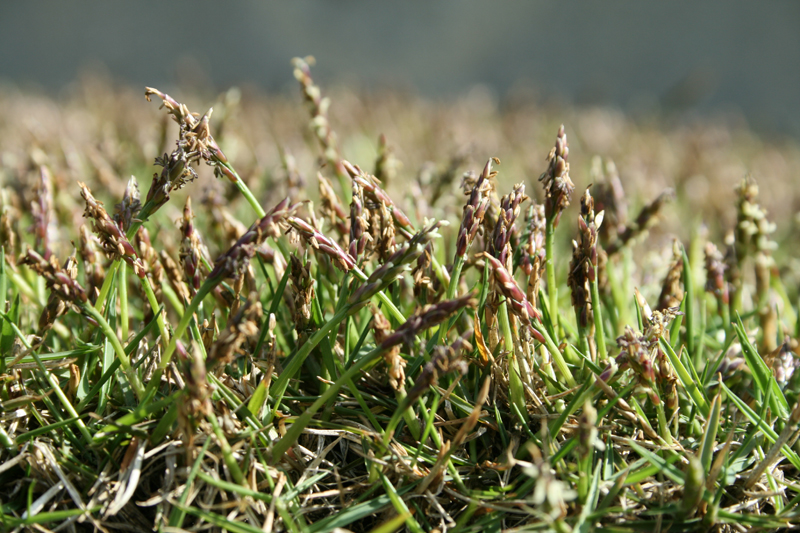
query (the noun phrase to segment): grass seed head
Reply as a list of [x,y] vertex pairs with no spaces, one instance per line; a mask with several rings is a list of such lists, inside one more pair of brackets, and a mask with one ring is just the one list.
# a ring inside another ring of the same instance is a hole
[[416,234],[408,241],[387,258],[384,263],[374,270],[363,284],[350,294],[348,301],[353,306],[353,312],[364,305],[375,294],[396,280],[400,279],[409,268],[411,263],[417,260],[424,252],[428,244],[435,238],[439,236],[438,230],[444,223],[440,221],[430,223]]
[[728,267],[722,254],[712,242],[707,242],[704,251],[706,277],[705,290],[713,294],[722,304],[727,306],[729,302],[729,296],[728,285],[726,279],[726,271]]
[[14,266],[17,246],[17,235],[13,224],[11,212],[7,209],[3,209],[0,215],[0,245],[4,250],[6,259],[10,265]]
[[86,205],[84,217],[92,220],[94,232],[98,237],[105,252],[111,259],[122,259],[131,266],[137,276],[144,277],[145,273],[144,267],[135,250],[118,224],[108,215],[101,202],[97,201],[92,194],[91,190],[83,183],[79,182],[81,193]]
[[492,158],[486,164],[482,173],[474,183],[470,183],[471,179],[466,175],[461,187],[469,187],[468,193],[469,199],[464,207],[456,244],[456,256],[465,257],[479,229],[482,225],[485,216],[490,204],[490,194],[493,189],[493,185],[491,181],[496,175],[492,170]]
[[320,173],[318,175],[320,204],[319,208],[322,216],[330,221],[331,227],[336,228],[339,233],[343,235],[348,233],[347,227],[345,223],[348,217],[344,209],[338,196],[334,190],[329,180]]
[[66,261],[64,267],[60,266],[54,256],[47,260],[30,248],[19,263],[29,266],[32,270],[45,279],[47,287],[65,303],[80,306],[88,301],[87,293],[77,281],[77,273],[75,261]]
[[191,300],[191,292],[184,279],[183,271],[167,250],[163,250],[159,253],[160,263],[163,267],[163,272],[179,299],[183,302],[187,302]]
[[525,294],[519,287],[514,279],[502,263],[487,253],[484,253],[484,257],[490,264],[491,270],[493,274],[494,288],[497,292],[506,298],[509,303],[511,312],[520,319],[523,324],[530,326],[533,320],[541,318],[541,314],[533,306],[527,298]]
[[378,141],[378,155],[375,164],[374,176],[386,187],[395,179],[397,172],[398,162],[391,147],[387,144],[387,140],[385,134],[380,134]]
[[370,200],[380,205],[384,205],[391,213],[395,223],[402,228],[410,230],[412,225],[409,219],[401,209],[397,206],[383,188],[381,188],[377,179],[373,176],[368,175],[357,166],[347,161],[342,161],[343,166],[353,181],[358,183],[363,190],[364,195]]
[[311,263],[307,260],[304,262],[294,254],[290,256],[290,279],[293,290],[293,302],[294,306],[293,321],[298,332],[303,332],[311,319],[311,306],[314,296],[314,282],[311,276],[310,269]]
[[577,315],[579,324],[583,329],[591,326],[593,318],[590,300],[590,284],[596,280],[598,230],[603,220],[603,212],[595,216],[593,199],[587,187],[581,199],[581,213],[578,219],[578,239],[573,241],[573,253],[568,276],[568,284],[571,290],[572,303]]
[[426,363],[416,380],[413,387],[408,391],[408,400],[412,403],[423,394],[429,387],[437,385],[440,377],[451,372],[456,372],[464,376],[468,371],[468,364],[462,357],[463,352],[473,350],[468,340],[473,334],[473,330],[468,330],[459,335],[451,345],[437,345],[430,361]]
[[262,314],[262,307],[257,294],[252,293],[236,312],[231,314],[225,327],[211,347],[206,364],[207,368],[212,369],[220,365],[226,365],[233,362],[237,353],[244,343],[254,338],[259,332],[260,321]]
[[511,261],[511,248],[510,244],[511,238],[517,231],[514,225],[516,219],[520,212],[520,204],[529,198],[524,193],[525,188],[523,184],[516,184],[510,194],[504,196],[500,203],[499,213],[489,243],[489,253],[498,259],[508,270],[512,270]]
[[663,310],[672,307],[679,307],[684,297],[684,292],[682,280],[682,274],[685,267],[679,240],[673,240],[672,261],[667,273],[663,281],[661,291],[656,308],[658,310]]
[[200,287],[201,279],[202,257],[207,256],[208,253],[201,241],[200,236],[193,222],[194,216],[191,204],[191,198],[187,197],[183,212],[183,216],[180,220],[180,226],[182,238],[179,255],[180,262],[184,272],[185,280],[190,290],[193,297]]
[[233,246],[216,260],[213,268],[208,278],[238,278],[247,269],[250,259],[254,257],[256,248],[264,242],[267,237],[278,239],[291,222],[292,216],[299,206],[298,204],[291,204],[289,198],[285,198],[262,217],[252,224],[248,230],[236,241]]
[[79,231],[80,235],[78,250],[85,273],[84,283],[90,295],[94,295],[95,289],[99,290],[102,285],[105,278],[105,270],[98,254],[95,237],[86,225],[82,224]]
[[737,200],[737,222],[735,235],[738,259],[740,264],[749,256],[760,250],[770,250],[773,246],[769,241],[769,235],[775,231],[775,226],[769,222],[766,216],[766,211],[758,204],[759,188],[754,178],[748,175],[739,184],[736,188]]
[[429,291],[432,286],[432,279],[433,275],[432,268],[432,244],[428,243],[423,252],[417,259],[416,263],[412,271],[412,277],[414,284],[414,295],[419,300],[423,299],[423,294],[428,295],[424,298],[423,305],[427,305],[430,297]]
[[[382,351],[382,356],[386,366],[389,383],[394,390],[400,391],[404,390],[406,360],[402,356],[400,352],[402,347],[398,344],[396,344]],[[391,324],[379,309],[373,307],[373,315],[372,328],[375,341],[377,345],[382,345],[392,334]]]
[[[49,296],[47,302],[40,315],[38,326],[39,327],[38,336],[43,339],[46,332],[54,325],[57,318],[67,313],[69,309],[68,304],[57,291],[53,291]],[[60,269],[73,281],[77,280],[78,274],[78,264],[75,256],[71,255],[65,261]]]
[[605,212],[604,223],[600,229],[600,238],[602,245],[606,247],[617,239],[618,234],[623,231],[628,222],[628,201],[615,164],[610,158],[603,161],[602,157],[596,156],[592,160],[590,175],[593,186],[595,205],[596,210]]
[[635,221],[629,224],[618,234],[617,239],[606,247],[606,251],[609,256],[612,256],[618,252],[624,247],[637,238],[645,234],[647,230],[657,222],[660,213],[664,206],[675,198],[675,193],[673,189],[669,188],[663,191],[658,197],[644,207],[639,213]]
[[295,216],[291,216],[287,218],[288,223],[307,244],[317,251],[329,257],[340,270],[346,272],[352,269],[356,266],[356,261],[348,252],[344,251],[338,243],[322,234],[315,226],[300,218]]
[[367,250],[372,255],[377,255],[380,261],[384,261],[395,252],[397,245],[395,241],[396,230],[394,217],[386,204],[380,202],[376,208],[370,209],[370,218],[369,227],[371,236],[367,241]]
[[31,213],[34,221],[33,226],[33,230],[35,237],[35,246],[37,250],[40,250],[44,258],[48,260],[52,253],[51,246],[52,237],[55,231],[55,218],[52,187],[52,177],[50,172],[46,166],[42,165],[39,169],[39,179],[35,187],[35,199],[31,203]]
[[181,375],[186,384],[186,393],[180,400],[178,408],[178,425],[186,446],[187,455],[191,459],[194,441],[198,425],[209,415],[213,413],[213,407],[211,401],[211,390],[206,377],[206,365],[203,359],[199,346],[194,343],[192,349],[188,351],[184,350],[179,351],[179,363],[181,370]]
[[368,231],[370,228],[370,211],[364,208],[364,192],[361,184],[358,180],[352,179],[352,195],[350,207],[350,232],[349,253],[356,261],[364,252],[368,242],[372,238]]
[[522,243],[520,267],[528,278],[528,283],[526,289],[526,296],[535,308],[539,292],[539,285],[545,270],[546,253],[545,248],[545,231],[546,225],[544,205],[534,204],[528,210],[526,217],[526,233]]
[[331,127],[328,117],[328,109],[330,105],[330,100],[322,95],[321,89],[314,83],[310,68],[315,62],[313,57],[309,56],[305,58],[294,58],[292,62],[294,69],[294,77],[300,84],[302,94],[312,118],[310,124],[315,136],[320,144],[325,159],[334,170],[335,174],[342,177],[347,175],[340,157],[336,140],[336,136]]
[[391,334],[383,339],[379,346],[383,350],[388,350],[397,345],[404,343],[411,346],[415,338],[420,332],[440,324],[445,320],[465,307],[473,307],[477,306],[477,301],[470,293],[460,297],[430,305],[418,310]]
[[123,197],[122,202],[115,205],[115,211],[114,220],[123,232],[127,232],[141,209],[140,193],[138,183],[135,177],[131,176],[126,186]]
[[571,196],[575,186],[569,175],[569,164],[567,160],[569,152],[566,133],[562,124],[557,133],[557,139],[547,158],[548,167],[539,179],[544,185],[546,199],[545,206],[546,216],[548,220],[552,219],[555,226],[557,226],[562,212],[570,204]]

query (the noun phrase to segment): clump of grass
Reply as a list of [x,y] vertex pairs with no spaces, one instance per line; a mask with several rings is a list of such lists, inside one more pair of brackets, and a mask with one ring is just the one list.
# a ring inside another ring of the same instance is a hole
[[[466,125],[459,113],[438,115],[422,104],[393,135],[380,135],[370,152],[334,132],[335,125],[352,134],[374,116],[351,102],[338,117],[311,77],[310,60],[293,62],[313,127],[304,143],[305,119],[279,98],[268,101],[276,126],[267,136],[225,96],[224,134],[215,136],[210,110],[202,116],[163,92],[148,88],[178,126],[177,141],[167,152],[139,102],[94,100],[79,110],[107,124],[96,131],[88,120],[74,139],[59,131],[37,131],[37,143],[19,143],[7,133],[0,194],[0,450],[0,520],[5,530],[328,531],[647,530],[734,530],[791,528],[798,519],[798,335],[797,280],[776,243],[796,242],[796,235],[769,222],[751,177],[738,188],[736,204],[708,207],[731,213],[707,233],[696,229],[684,183],[621,182],[633,159],[594,159],[591,168],[570,167],[565,128],[561,125],[545,171],[524,162],[529,152],[545,153],[550,141],[522,145],[513,135],[483,152],[448,145],[414,117]],[[571,164],[591,156],[591,118],[579,117]],[[668,140],[641,132],[622,137],[641,153]],[[158,168],[143,202],[130,172],[144,176],[153,157]],[[595,183],[573,207],[571,194],[585,172]],[[703,168],[710,149],[690,151],[687,169]],[[488,124],[500,131],[519,132],[517,115]],[[349,152],[376,162],[374,174],[342,157]],[[727,259],[711,242],[731,228]],[[524,124],[550,136],[552,119]],[[492,132],[485,125],[467,130],[476,141]],[[397,97],[387,96],[379,105],[396,110]],[[465,197],[452,190],[461,171]],[[442,167],[425,162],[437,148]],[[666,227],[678,231],[677,239],[665,242]]]

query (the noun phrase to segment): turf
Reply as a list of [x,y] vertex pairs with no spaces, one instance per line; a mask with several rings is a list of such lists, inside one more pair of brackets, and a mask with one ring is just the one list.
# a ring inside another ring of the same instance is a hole
[[775,530],[794,526],[799,502],[798,285],[793,214],[800,151],[789,141],[763,141],[740,123],[669,117],[630,118],[610,110],[512,102],[506,110],[475,94],[448,105],[391,93],[366,95],[340,89],[330,100],[314,82],[309,61],[296,59],[293,66],[303,102],[232,89],[217,98],[198,91],[180,96],[216,107],[203,115],[158,89],[145,89],[151,104],[127,90],[90,80],[62,100],[7,90],[0,98],[6,119],[0,126],[0,330],[2,422],[0,426],[0,521],[4,530],[70,531],[482,531],[517,530],[596,531]]

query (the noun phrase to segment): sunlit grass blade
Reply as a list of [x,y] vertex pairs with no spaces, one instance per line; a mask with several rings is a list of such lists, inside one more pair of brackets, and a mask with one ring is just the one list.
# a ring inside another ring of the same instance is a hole
[[716,440],[717,431],[720,423],[721,406],[722,398],[719,394],[713,399],[710,415],[706,423],[706,427],[702,442],[700,456],[703,469],[706,473],[710,472],[712,456]]
[[[747,418],[753,424],[760,430],[771,443],[777,442],[779,436],[763,419],[723,383],[721,385],[726,392],[728,397]],[[784,445],[781,450],[791,464],[800,470],[800,458],[794,450]]]
[[745,331],[741,318],[737,316],[737,319],[733,326],[742,347],[742,353],[748,366],[752,373],[756,385],[762,395],[767,396],[767,390],[771,388],[770,405],[774,413],[783,419],[787,419],[789,412],[789,406],[783,392],[774,377],[772,372],[756,349],[749,340]]
[[695,314],[694,285],[692,273],[692,266],[690,262],[685,247],[680,245],[683,262],[683,268],[684,302],[685,323],[686,333],[685,342],[689,356],[693,361],[696,367],[701,363],[698,359],[699,355],[695,350]]
[[659,341],[662,348],[669,359],[676,373],[681,384],[686,391],[693,403],[704,417],[708,417],[709,413],[709,406],[703,393],[699,387],[700,383],[696,382],[688,372],[678,356],[676,355],[671,346],[665,339],[661,338]]

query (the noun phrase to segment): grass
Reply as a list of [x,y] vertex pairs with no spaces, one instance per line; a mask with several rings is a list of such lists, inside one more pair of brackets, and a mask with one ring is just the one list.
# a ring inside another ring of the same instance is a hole
[[[0,401],[0,522],[3,530],[196,531],[468,531],[523,530],[592,531],[775,530],[794,526],[800,509],[800,410],[797,391],[798,279],[792,253],[798,235],[791,221],[792,174],[800,165],[793,145],[762,145],[770,160],[752,150],[753,133],[736,126],[723,136],[719,124],[647,125],[597,109],[519,108],[502,114],[478,98],[440,107],[389,94],[359,103],[346,91],[329,101],[315,83],[308,60],[293,62],[305,104],[230,91],[220,98],[217,113],[200,115],[159,90],[146,91],[167,113],[114,88],[87,81],[73,98],[60,103],[16,92],[0,95],[9,117],[0,130],[5,143],[0,161]],[[777,171],[759,184],[743,173],[730,180],[737,165]],[[662,155],[684,153],[682,171]],[[621,135],[612,147],[604,125]],[[725,193],[697,198],[703,187]],[[369,140],[379,126],[390,134]],[[776,196],[775,179],[789,190]]]

